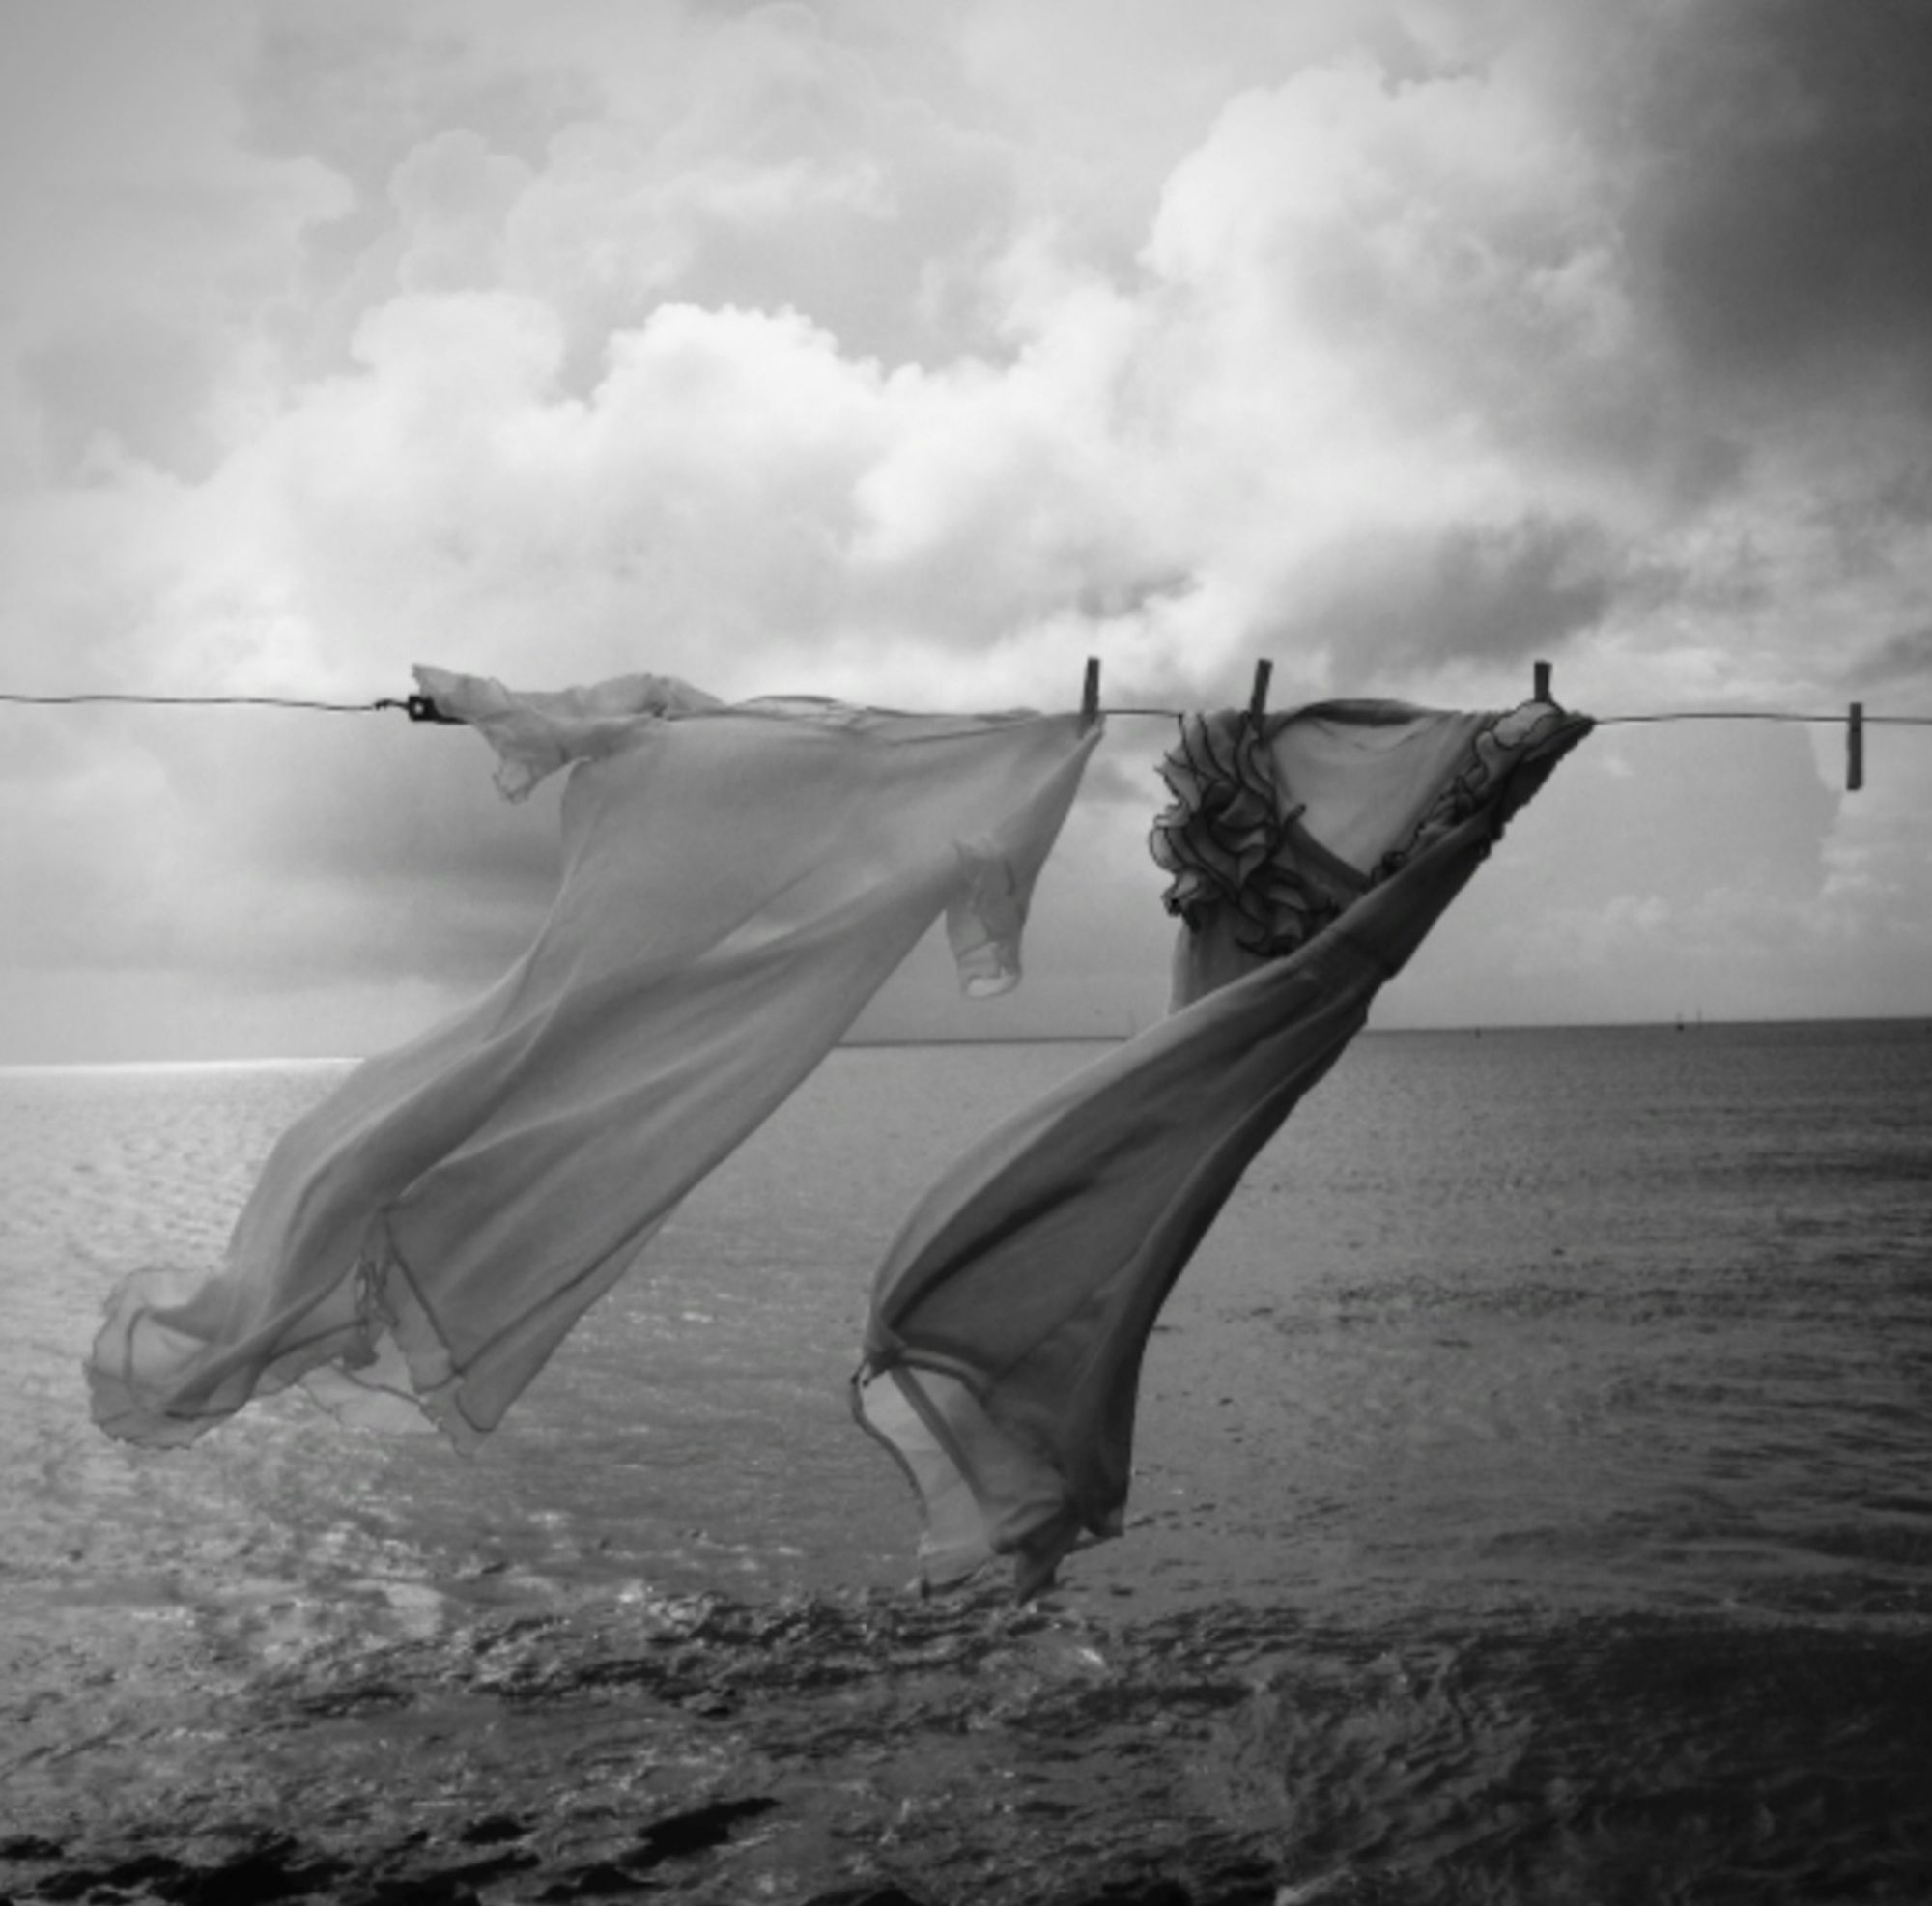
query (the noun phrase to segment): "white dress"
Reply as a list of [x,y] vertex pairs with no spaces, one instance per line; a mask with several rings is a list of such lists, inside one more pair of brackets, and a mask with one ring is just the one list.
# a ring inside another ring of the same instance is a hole
[[561,889],[533,947],[480,1001],[400,1049],[368,1061],[279,1140],[240,1217],[221,1268],[185,1289],[163,1270],[136,1272],[112,1298],[88,1366],[96,1419],[112,1435],[151,1444],[189,1441],[262,1393],[302,1378],[343,1414],[399,1427],[426,1413],[464,1445],[494,1427],[583,1312],[620,1277],[671,1209],[809,1075],[926,929],[943,914],[966,990],[994,994],[1015,983],[1027,903],[1100,731],[1070,715],[920,716],[797,699],[724,706],[677,682],[643,676],[556,696],[520,696],[479,679],[417,670],[440,708],[475,724],[500,754],[499,783],[514,797],[566,762]]
[[1037,1591],[1079,1540],[1119,1534],[1129,1484],[1138,1374],[1147,1340],[1165,1297],[1248,1163],[1357,1033],[1379,987],[1401,968],[1492,847],[1504,823],[1591,725],[1543,703],[1486,717],[1363,702],[1328,704],[1251,725],[1241,713],[1190,719],[1164,769],[1179,800],[1155,827],[1155,857],[1177,876],[1167,903],[1185,920],[1176,964],[1176,1010],[990,1133],[918,1204],[878,1271],[854,1397],[855,1411],[910,1473],[925,1514],[921,1564],[929,1583],[957,1580],[999,1554],[1013,1557],[1020,1595]]

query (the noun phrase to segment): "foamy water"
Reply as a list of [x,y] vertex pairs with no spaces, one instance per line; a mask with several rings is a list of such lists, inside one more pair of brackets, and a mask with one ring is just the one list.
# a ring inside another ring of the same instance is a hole
[[[916,1191],[985,1124],[1086,1060],[1079,1046],[841,1051],[678,1215],[472,1462],[430,1437],[388,1441],[343,1430],[297,1395],[271,1400],[185,1453],[140,1455],[93,1432],[77,1367],[106,1289],[141,1263],[211,1264],[274,1134],[343,1073],[329,1065],[0,1074],[0,1339],[1,1851],[18,1844],[16,1893],[159,1843],[181,1871],[216,1866],[255,1831],[294,1833],[318,1895],[498,1863],[461,1884],[520,1897],[602,1867],[722,1901],[892,1879],[922,1899],[1054,1899],[1163,1877],[1207,1899],[1623,1899],[1932,1894],[1932,1036],[1917,1025],[1367,1037],[1261,1158],[1175,1295],[1149,1356],[1129,1537],[1077,1557],[1047,1606],[1016,1613],[992,1590],[923,1607],[904,1597],[917,1519],[895,1468],[850,1423],[844,1397],[872,1264]],[[637,1853],[650,1821],[698,1804],[755,1800],[689,1856]]]

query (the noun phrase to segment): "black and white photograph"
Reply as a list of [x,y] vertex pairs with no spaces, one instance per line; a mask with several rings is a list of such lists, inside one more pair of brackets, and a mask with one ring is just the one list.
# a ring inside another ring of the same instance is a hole
[[0,10],[0,1906],[520,1906],[638,1897],[713,1906],[1765,1906],[1932,1901],[1932,5],[1889,0],[5,0]]

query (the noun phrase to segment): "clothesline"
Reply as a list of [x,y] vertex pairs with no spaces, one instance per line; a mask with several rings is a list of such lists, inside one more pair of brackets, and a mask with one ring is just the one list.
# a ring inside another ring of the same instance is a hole
[[[166,696],[109,692],[47,695],[0,692],[0,701],[47,705],[101,703],[189,706],[270,706],[321,712],[362,713],[400,710],[414,722],[460,725],[459,719],[444,712],[428,693],[356,702],[262,696]],[[1932,716],[1867,713],[1861,701],[1853,700],[1843,714],[1772,710],[1666,710],[1597,717],[1597,726],[1730,721],[1817,725],[1843,722],[1846,727],[1846,789],[1855,792],[1863,786],[1863,731],[1866,725],[1932,726]],[[1181,719],[1186,711],[1167,707],[1102,706],[1099,697],[1101,659],[1089,656],[1085,665],[1081,711],[1083,728],[1104,717]],[[1273,662],[1262,657],[1256,664],[1249,709],[1258,721],[1265,714]],[[1533,664],[1532,699],[1553,702],[1551,664],[1540,659]]]
[[[1596,726],[1690,721],[1752,721],[1838,725],[1848,719],[1843,711],[1825,713],[1744,710],[1687,710],[1593,717]],[[1190,711],[1164,707],[1119,707],[1102,705],[1096,712],[1105,717],[1135,717],[1181,719]],[[1863,725],[1932,725],[1932,716],[1882,715],[1867,712],[1862,717]]]
[[[496,1428],[588,1309],[622,1278],[647,1274],[651,1241],[681,1202],[803,1084],[938,923],[969,997],[1016,985],[1029,903],[1104,731],[1076,714],[902,714],[801,697],[734,711],[680,680],[635,676],[544,696],[424,666],[419,688],[490,745],[506,797],[569,771],[556,895],[527,949],[483,996],[352,1072],[275,1140],[217,1266],[135,1269],[111,1295],[86,1366],[96,1422],[145,1446],[185,1445],[260,1396],[298,1381],[337,1413],[378,1428],[430,1419],[467,1449]],[[1171,794],[1149,841],[1183,932],[1170,959],[1175,1011],[986,1132],[925,1188],[878,1260],[850,1401],[921,1495],[923,1579],[946,1586],[1005,1555],[1022,1599],[1043,1588],[1076,1544],[1124,1532],[1139,1371],[1164,1301],[1258,1152],[1333,1065],[1502,831],[1592,725],[1547,703],[1471,712],[1361,700],[1254,722],[1241,706],[1189,717],[1161,767]],[[1224,823],[1252,811],[1234,853]]]
[[[357,702],[263,696],[180,696],[123,693],[92,693],[50,695],[0,692],[0,702],[26,705],[65,706],[94,704],[228,707],[233,706],[272,707],[324,712],[359,713],[402,711],[418,721],[449,723],[428,697],[386,697]],[[1845,723],[1847,713],[1720,709],[1672,710],[1594,717],[1597,726],[1681,722],[1744,721],[1820,725]],[[1094,711],[1102,717],[1181,719],[1188,711],[1177,707],[1102,705]],[[1864,725],[1932,726],[1932,715],[1890,715],[1864,711],[1861,718]]]
[[105,692],[46,695],[0,691],[0,703],[63,706],[105,703],[110,704],[170,706],[267,706],[330,712],[362,713],[405,707],[403,700],[389,699],[355,703],[263,696],[177,696]]

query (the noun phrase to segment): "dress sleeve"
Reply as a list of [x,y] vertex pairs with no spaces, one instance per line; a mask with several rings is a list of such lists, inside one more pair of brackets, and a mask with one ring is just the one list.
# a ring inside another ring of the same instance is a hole
[[945,925],[964,993],[970,998],[993,998],[1016,988],[1022,977],[1021,940],[1035,886],[1065,820],[1089,756],[1102,736],[1097,722],[1032,798],[988,834],[956,842],[960,875],[948,908]]

